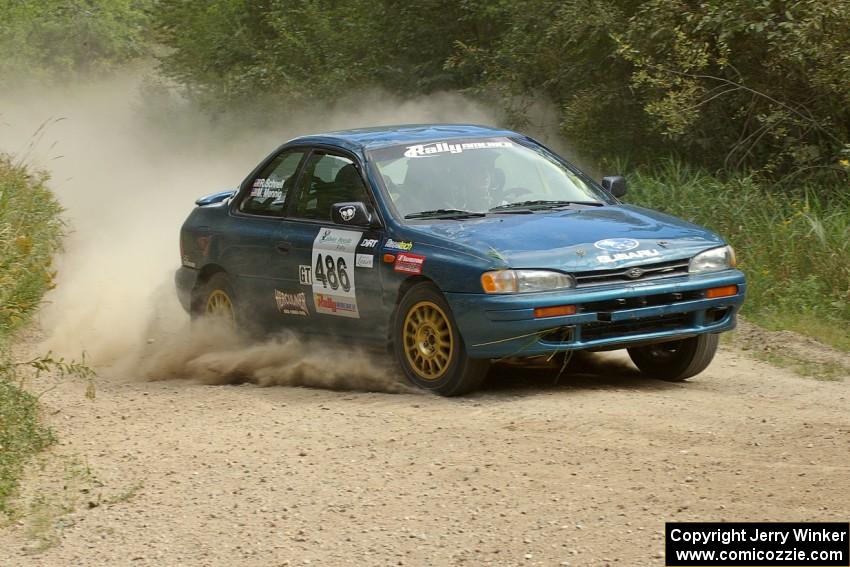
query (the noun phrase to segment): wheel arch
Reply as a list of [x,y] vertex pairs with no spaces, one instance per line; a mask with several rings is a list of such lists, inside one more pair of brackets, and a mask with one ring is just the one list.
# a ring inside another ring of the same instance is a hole
[[202,288],[215,274],[220,273],[228,274],[227,270],[220,265],[212,263],[203,266],[199,272],[191,292],[191,306],[192,310],[197,310],[198,306],[198,290]]
[[392,309],[390,315],[387,328],[387,346],[388,352],[392,352],[393,345],[392,340],[393,329],[398,311],[398,307],[402,299],[409,289],[421,283],[430,283],[439,289],[439,286],[429,277],[421,275],[417,275],[405,279],[398,288]]

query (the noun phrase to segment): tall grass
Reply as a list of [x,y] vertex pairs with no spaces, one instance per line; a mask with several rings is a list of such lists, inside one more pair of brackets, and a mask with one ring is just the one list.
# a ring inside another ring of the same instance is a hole
[[[46,175],[32,173],[24,166],[14,164],[8,156],[0,155],[0,513],[8,513],[7,499],[14,489],[23,466],[28,457],[51,443],[53,438],[49,430],[39,423],[37,399],[21,389],[15,379],[17,368],[32,363],[15,363],[9,359],[9,341],[12,335],[38,306],[44,293],[53,285],[53,273],[50,268],[52,255],[59,247],[62,233],[61,208],[45,185]],[[42,364],[42,360],[35,360],[35,365]]]
[[850,349],[850,242],[850,196],[846,190],[809,186],[781,192],[761,186],[746,178],[722,180],[672,160],[631,174],[630,202],[663,211],[713,229],[729,241],[736,249],[740,268],[747,274],[749,286],[744,313],[768,326],[787,328],[815,335],[837,346]]
[[38,305],[43,295],[53,284],[53,273],[50,269],[52,256],[59,247],[62,234],[62,225],[59,215],[62,209],[45,185],[46,175],[30,173],[24,166],[13,164],[9,157],[0,155],[0,345],[25,321],[27,317]]

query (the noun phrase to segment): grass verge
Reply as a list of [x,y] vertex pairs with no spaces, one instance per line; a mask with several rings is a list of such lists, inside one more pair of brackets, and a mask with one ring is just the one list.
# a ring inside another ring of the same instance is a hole
[[850,249],[850,196],[843,190],[806,186],[783,192],[767,189],[746,178],[722,180],[672,160],[636,172],[630,176],[632,187],[630,202],[669,213],[715,230],[732,244],[738,253],[739,266],[748,276],[748,296],[742,311],[750,320],[771,330],[786,329],[813,337],[835,348],[850,352]]
[[0,514],[8,514],[8,498],[14,491],[26,461],[34,454],[53,443],[53,435],[39,420],[37,399],[21,389],[16,370],[22,365],[10,361],[9,342],[14,332],[22,326],[38,306],[44,294],[53,284],[54,273],[51,269],[52,256],[60,247],[63,226],[60,217],[62,209],[46,186],[47,174],[30,172],[26,167],[13,163],[10,157],[0,154]]

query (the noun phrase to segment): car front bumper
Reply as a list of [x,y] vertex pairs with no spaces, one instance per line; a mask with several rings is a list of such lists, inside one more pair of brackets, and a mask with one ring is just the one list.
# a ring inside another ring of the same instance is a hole
[[[627,284],[608,285],[553,292],[495,295],[450,293],[446,294],[469,355],[475,358],[495,358],[542,355],[570,350],[623,348],[643,343],[677,339],[704,333],[716,333],[733,329],[736,323],[736,314],[744,300],[746,289],[745,275],[736,269],[709,274],[679,277]],[[535,308],[559,306],[574,305],[577,309],[575,314],[555,317],[535,318]],[[706,289],[737,285],[737,293],[725,297],[705,298]]]

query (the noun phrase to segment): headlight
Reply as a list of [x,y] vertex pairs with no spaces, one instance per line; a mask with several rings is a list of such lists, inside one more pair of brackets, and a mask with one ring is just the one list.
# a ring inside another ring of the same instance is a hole
[[719,271],[736,267],[736,258],[734,250],[730,245],[717,248],[711,249],[696,255],[690,260],[689,269],[689,273],[695,274]]
[[489,294],[518,293],[546,291],[575,288],[575,281],[571,276],[559,272],[544,270],[523,270],[502,270],[487,272],[481,276],[481,283],[485,292]]

